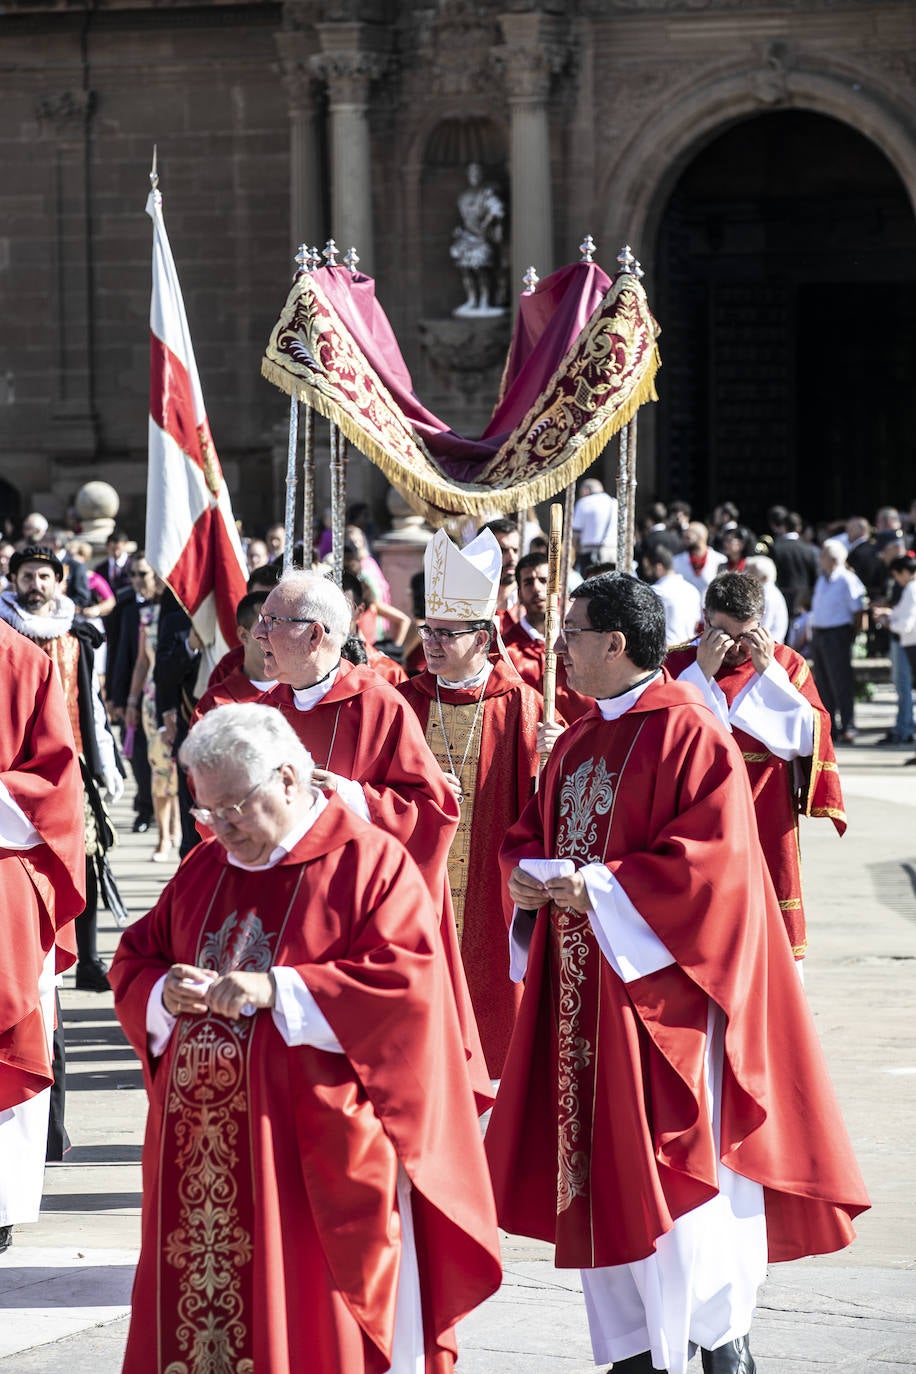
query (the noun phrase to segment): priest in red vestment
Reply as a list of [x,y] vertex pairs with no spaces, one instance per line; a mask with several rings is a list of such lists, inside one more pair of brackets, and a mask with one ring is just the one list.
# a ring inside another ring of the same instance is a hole
[[321,1374],[446,1374],[454,1367],[456,1323],[500,1285],[500,1266],[495,1216],[463,1045],[435,910],[415,865],[399,843],[311,785],[312,761],[283,717],[266,706],[243,704],[212,712],[193,728],[179,754],[193,781],[199,819],[216,833],[191,852],[151,913],[125,931],[111,971],[118,1015],[144,1066],[150,1108],[143,1160],[143,1233],[124,1368],[127,1374],[321,1370]]
[[846,815],[831,735],[830,720],[805,659],[788,646],[777,643],[763,625],[764,599],[762,584],[748,573],[724,573],[710,584],[705,597],[706,628],[698,641],[670,652],[665,665],[673,676],[695,684],[739,745],[750,780],[759,835],[795,960],[804,960],[807,939],[801,884],[798,815],[829,817],[841,836],[846,828]]
[[516,913],[509,938],[514,977],[526,976],[525,993],[486,1141],[502,1227],[554,1243],[557,1265],[581,1268],[595,1361],[613,1361],[616,1374],[682,1373],[699,1346],[704,1374],[754,1374],[748,1330],[767,1262],[838,1250],[853,1240],[852,1218],[869,1204],[828,1076],[758,841],[750,789],[739,749],[690,685],[671,680],[660,667],[665,649],[664,609],[649,586],[617,573],[588,581],[575,590],[559,642],[573,688],[596,698],[596,706],[555,744],[535,797],[505,842],[503,864]]
[[76,959],[73,922],[85,905],[85,866],[83,824],[83,785],[65,698],[52,658],[0,619],[0,678],[4,708],[0,718],[0,911],[3,933],[3,973],[0,979],[0,1252],[10,1245],[13,1224],[37,1220],[41,1196],[48,1126],[50,1087],[53,1081],[50,1045],[53,1023],[55,974],[72,966]]
[[212,675],[207,689],[197,702],[192,718],[192,724],[216,706],[257,700],[275,684],[265,678],[264,662],[260,646],[252,632],[268,590],[263,588],[246,594],[236,607],[236,631],[243,660],[214,683]]
[[521,990],[509,978],[505,960],[506,934],[512,904],[500,901],[499,845],[533,794],[539,764],[538,727],[544,709],[541,695],[522,681],[510,662],[489,656],[502,558],[499,544],[488,530],[460,551],[441,529],[428,544],[425,559],[427,617],[418,627],[428,668],[398,688],[416,713],[427,742],[460,807],[460,822],[449,852],[448,878],[461,955],[490,1076],[499,1079],[514,1025]]
[[[517,564],[516,573],[521,614],[518,621],[506,625],[502,632],[503,645],[522,679],[542,694],[546,653],[545,631],[548,577],[548,561],[546,553],[534,552],[523,556]],[[557,663],[555,700],[557,712],[568,724],[572,724],[591,707],[592,701],[569,688],[564,662],[560,658]]]
[[349,635],[350,611],[344,594],[329,579],[314,572],[294,571],[286,574],[264,602],[254,633],[263,651],[266,677],[279,683],[264,700],[281,711],[314,759],[316,784],[335,793],[357,814],[399,839],[416,863],[441,914],[443,938],[454,981],[457,1008],[472,1066],[472,1078],[482,1100],[489,1098],[490,1087],[462,968],[450,907],[446,866],[450,843],[458,824],[458,805],[426,743],[416,717],[397,691],[366,665],[355,666],[341,659],[341,648]]

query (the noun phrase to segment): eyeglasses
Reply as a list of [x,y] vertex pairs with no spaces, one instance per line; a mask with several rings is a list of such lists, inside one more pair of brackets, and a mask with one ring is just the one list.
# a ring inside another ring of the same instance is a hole
[[467,635],[477,633],[479,629],[487,628],[483,626],[457,630],[445,630],[431,627],[425,624],[419,624],[416,629],[421,640],[425,643],[439,643]]
[[129,572],[129,578],[145,578],[154,574],[152,569],[134,569]]
[[214,823],[222,824],[231,819],[239,817],[243,814],[244,807],[257,790],[266,785],[275,773],[280,771],[280,766],[273,769],[269,777],[258,782],[235,804],[212,809],[203,807],[193,807],[189,808],[191,815],[207,827],[212,827]]
[[564,638],[581,633],[600,633],[604,634],[614,632],[609,629],[599,629],[595,627],[588,627],[562,626],[561,631]]
[[271,633],[275,625],[281,623],[304,624],[321,624],[326,633],[330,633],[329,627],[312,617],[289,617],[260,613],[258,617],[258,623],[262,625],[267,633]]

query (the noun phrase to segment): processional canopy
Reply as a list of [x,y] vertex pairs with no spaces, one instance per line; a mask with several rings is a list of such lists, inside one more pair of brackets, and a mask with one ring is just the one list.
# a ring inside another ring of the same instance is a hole
[[529,278],[522,294],[500,389],[490,421],[479,440],[462,436],[420,403],[388,318],[375,295],[375,282],[354,266],[336,266],[336,244],[326,256],[328,265],[299,272],[269,340],[262,364],[262,374],[287,394],[324,415],[361,452],[377,465],[410,505],[437,525],[453,515],[516,511],[552,497],[575,481],[645,401],[657,399],[653,380],[660,364],[656,342],[659,332],[628,250],[620,258],[622,270],[612,279],[591,258],[593,242],[584,258],[539,281]]

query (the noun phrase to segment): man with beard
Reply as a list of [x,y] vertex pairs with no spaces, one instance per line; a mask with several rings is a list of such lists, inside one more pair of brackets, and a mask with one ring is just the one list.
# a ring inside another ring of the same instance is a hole
[[506,1230],[554,1243],[557,1266],[581,1269],[595,1362],[613,1361],[615,1374],[682,1374],[699,1346],[704,1374],[755,1374],[747,1333],[768,1262],[839,1250],[853,1239],[851,1219],[869,1205],[785,937],[776,898],[761,854],[748,781],[736,743],[717,723],[694,688],[663,673],[664,613],[652,590],[632,577],[616,574],[593,578],[576,589],[558,642],[573,687],[598,703],[554,745],[536,795],[506,839],[501,859],[510,897],[517,907],[510,938],[514,977],[526,979],[521,1009],[486,1140],[500,1223]]
[[0,595],[0,617],[45,652],[54,663],[63,691],[83,772],[87,834],[85,864],[86,906],[75,922],[77,948],[76,987],[82,990],[102,992],[109,989],[105,967],[97,952],[97,882],[93,859],[108,848],[112,838],[101,807],[100,788],[114,801],[124,793],[122,767],[108,723],[93,663],[93,652],[102,639],[95,627],[75,618],[75,606],[60,590],[64,568],[50,547],[31,545],[16,553],[10,560],[11,587]]
[[518,618],[518,594],[516,580],[516,571],[521,551],[521,536],[517,523],[507,517],[498,517],[481,526],[477,532],[478,537],[487,530],[493,534],[501,550],[502,562],[495,613],[495,617],[501,629],[507,627]]
[[[545,632],[548,576],[548,560],[546,554],[531,552],[520,559],[516,568],[516,576],[521,614],[518,621],[508,625],[502,636],[507,652],[522,679],[542,694],[546,652]],[[564,664],[558,659],[556,678],[556,710],[567,724],[572,724],[592,706],[591,702],[569,688]]]
[[764,610],[763,587],[752,574],[725,573],[708,587],[705,602],[706,629],[693,644],[670,653],[665,664],[672,675],[697,686],[726,729],[734,734],[749,775],[760,840],[779,903],[793,955],[798,962],[806,956],[807,940],[801,885],[798,814],[830,818],[841,836],[846,828],[846,816],[831,737],[830,722],[805,659],[793,649],[776,641],[761,623]]

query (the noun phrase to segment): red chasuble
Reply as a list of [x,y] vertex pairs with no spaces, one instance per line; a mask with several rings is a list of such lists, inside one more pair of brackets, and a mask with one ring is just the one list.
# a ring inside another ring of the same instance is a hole
[[407,674],[401,666],[394,660],[383,654],[367,641],[364,646],[366,651],[367,659],[367,665],[392,685],[397,686],[407,678]]
[[280,683],[260,700],[282,712],[312,756],[315,766],[362,783],[371,822],[401,841],[421,871],[434,902],[442,915],[442,934],[454,984],[457,1009],[471,1063],[472,1080],[482,1104],[488,1106],[492,1096],[451,917],[446,868],[449,846],[458,823],[458,806],[430,752],[416,718],[397,691],[366,665],[354,666],[342,660],[334,684],[326,696],[308,711],[298,711],[291,687]]
[[716,723],[694,688],[664,678],[647,688],[634,707],[617,721],[605,722],[596,709],[570,729],[552,751],[537,795],[505,842],[502,859],[506,878],[522,857],[563,857],[605,864],[676,963],[625,985],[601,954],[587,916],[549,906],[534,921],[525,994],[486,1141],[502,1227],[554,1243],[559,1266],[594,1267],[633,1262],[648,1255],[676,1218],[715,1195],[718,1175],[703,1081],[708,998],[727,1016],[721,1100],[721,1159],[731,1170],[763,1184],[770,1259],[783,1260],[840,1249],[854,1238],[850,1219],[869,1205],[785,937],[778,905],[761,853],[747,778],[736,743]]
[[64,696],[51,659],[32,642],[0,620],[0,679],[3,685],[3,710],[0,714],[0,779],[41,836],[42,844],[26,851],[0,849],[0,917],[3,933],[3,974],[0,980],[0,1111],[21,1103],[48,1087],[53,1080],[46,1030],[38,996],[38,983],[46,955],[56,943],[56,968],[59,973],[76,962],[71,923],[85,905],[85,867],[83,825],[83,787]]
[[[461,955],[490,1076],[500,1078],[522,991],[510,981],[508,970],[507,929],[513,907],[500,882],[499,849],[506,832],[517,820],[532,794],[539,765],[535,732],[543,710],[543,700],[503,661],[497,660],[485,685],[479,756],[469,846],[468,880],[465,898]],[[399,690],[414,709],[425,732],[431,714],[436,715],[436,678],[427,671],[403,684]],[[442,703],[473,704],[479,700],[479,691],[441,688]]]
[[221,682],[232,672],[244,663],[244,649],[242,645],[237,645],[227,651],[217,663],[209,676],[207,685],[208,689],[216,686]]
[[[814,745],[812,758],[799,760],[803,774],[799,786],[793,765],[771,754],[761,740],[737,728],[732,731],[742,754],[751,784],[760,841],[773,882],[794,956],[799,960],[806,954],[807,938],[802,893],[799,852],[798,815],[830,817],[841,836],[846,828],[846,814],[831,735],[830,718],[822,702],[805,658],[786,645],[775,644],[775,658],[786,671],[793,686],[814,707]],[[750,659],[732,669],[724,668],[714,677],[730,708],[739,692],[748,684],[756,671]],[[695,644],[674,650],[666,659],[666,667],[675,678],[696,660]]]
[[198,702],[191,720],[191,727],[205,714],[216,707],[228,704],[251,702],[261,699],[263,695],[262,690],[254,686],[240,666],[231,670],[226,677],[208,687]]
[[[512,623],[503,633],[503,641],[510,658],[523,680],[542,694],[546,651],[546,642],[542,639],[532,639],[520,623]],[[556,710],[568,724],[572,724],[593,707],[592,700],[572,690],[568,684],[565,665],[562,659],[558,657],[556,683]]]
[[[398,1162],[410,1178],[423,1308],[427,1374],[447,1374],[454,1362],[454,1324],[499,1287],[500,1269],[495,1216],[462,1042],[434,910],[422,880],[401,846],[331,798],[313,827],[278,867],[252,873],[231,866],[217,841],[204,842],[190,853],[152,912],[124,932],[111,971],[118,1015],[144,1066],[150,1108],[143,1157],[143,1231],[124,1374],[296,1374],[307,1368],[326,1374],[381,1374],[389,1365],[400,1257],[396,1188]],[[234,1022],[218,1015],[180,1016],[161,1060],[152,1061],[147,1051],[146,1006],[155,981],[176,961],[214,969],[296,968],[343,1047],[344,1054],[285,1044],[268,1010]]]

